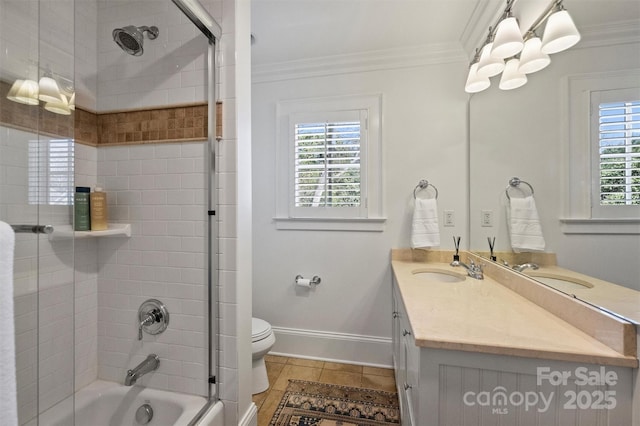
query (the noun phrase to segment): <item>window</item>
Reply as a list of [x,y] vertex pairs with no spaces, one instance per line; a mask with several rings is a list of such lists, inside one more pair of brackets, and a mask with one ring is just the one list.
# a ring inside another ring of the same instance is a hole
[[328,98],[281,102],[278,106],[278,170],[276,223],[279,229],[373,230],[380,230],[385,218],[381,218],[380,113],[380,96],[351,96],[338,98]]
[[567,176],[565,217],[561,219],[563,232],[569,234],[640,234],[640,73],[636,70],[621,70],[568,76],[566,80],[566,116],[569,120],[568,133]]
[[598,156],[594,156],[598,162],[600,183],[595,188],[599,191],[600,206],[640,205],[640,100],[630,101],[608,102],[597,104],[598,112]]
[[640,211],[640,89],[616,89],[618,90],[595,91],[591,93],[591,107],[592,185],[592,217],[614,218],[639,217]]
[[73,205],[74,166],[74,140],[62,139],[29,140],[28,165],[28,196],[29,204],[50,205]]

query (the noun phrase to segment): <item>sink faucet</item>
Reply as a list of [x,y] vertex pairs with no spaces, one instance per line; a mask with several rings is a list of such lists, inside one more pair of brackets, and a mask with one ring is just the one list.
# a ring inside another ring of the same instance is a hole
[[533,263],[523,263],[525,264],[517,265],[513,265],[513,267],[512,268],[517,271],[520,272],[524,271],[526,268],[530,268],[534,270],[536,270],[540,267],[537,264]]
[[481,280],[484,278],[483,274],[482,265],[475,264],[473,260],[470,260],[470,266],[461,261],[457,260],[453,262],[452,261],[451,266],[461,266],[465,268],[467,272],[468,276],[469,276],[475,279]]
[[155,370],[159,367],[160,359],[156,354],[150,354],[146,359],[133,369],[128,370],[124,382],[125,386],[130,386],[134,385],[139,378],[148,373]]

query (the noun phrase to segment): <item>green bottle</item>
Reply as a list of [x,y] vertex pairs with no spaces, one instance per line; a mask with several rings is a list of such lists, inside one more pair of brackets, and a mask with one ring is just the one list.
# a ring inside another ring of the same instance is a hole
[[90,187],[76,187],[76,191],[74,197],[74,231],[90,231]]

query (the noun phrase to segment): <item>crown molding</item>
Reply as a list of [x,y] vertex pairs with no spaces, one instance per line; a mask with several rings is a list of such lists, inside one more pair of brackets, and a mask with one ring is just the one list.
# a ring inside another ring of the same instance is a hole
[[464,50],[468,54],[468,59],[473,57],[476,48],[480,47],[486,38],[488,33],[488,28],[493,25],[504,11],[505,0],[486,0],[477,2],[475,7],[469,18],[460,38],[460,42]]
[[322,57],[260,65],[255,65],[252,70],[252,82],[259,83],[304,78],[393,69],[416,67],[428,65],[462,62],[466,62],[468,59],[466,54],[458,43],[446,43],[417,46],[395,49],[381,50],[345,55],[339,55]]
[[581,41],[573,48],[580,48],[599,47],[640,42],[640,21],[636,20],[630,20],[579,28],[581,35]]

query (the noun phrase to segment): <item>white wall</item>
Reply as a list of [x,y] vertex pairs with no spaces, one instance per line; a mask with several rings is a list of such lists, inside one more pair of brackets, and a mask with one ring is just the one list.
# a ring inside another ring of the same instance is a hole
[[[565,209],[570,191],[575,190],[567,186],[566,172],[571,166],[567,137],[571,123],[566,120],[568,104],[563,91],[562,79],[574,75],[629,69],[640,69],[639,46],[638,42],[600,47],[576,47],[567,51],[553,55],[551,65],[538,73],[531,75],[529,83],[521,88],[506,93],[494,87],[473,96],[471,102],[471,209],[472,249],[488,250],[486,236],[497,236],[496,245],[498,250],[510,250],[506,224],[504,191],[510,177],[517,176],[531,184],[535,190],[535,196],[548,251],[557,253],[559,265],[599,278],[640,290],[640,239],[638,235],[572,235],[562,233],[560,219],[568,216]],[[480,212],[485,209],[493,210],[495,227],[491,228],[480,228]],[[590,182],[583,182],[582,186],[588,186]]]
[[[408,67],[398,64],[392,69],[345,73],[326,71],[327,75],[311,78],[283,77],[277,81],[260,80],[260,74],[254,71],[253,98],[253,237],[254,241],[253,284],[253,315],[268,320],[276,330],[276,351],[306,356],[385,365],[391,364],[390,329],[390,249],[396,247],[409,247],[413,190],[421,179],[427,179],[437,187],[442,249],[453,249],[452,235],[461,235],[466,242],[467,200],[466,95],[463,90],[465,63],[451,63]],[[387,219],[384,232],[290,231],[274,229],[275,199],[276,104],[280,100],[351,94],[371,94],[382,93],[382,123],[384,210]],[[299,274],[308,277],[319,275],[323,282],[313,290],[303,291],[294,287],[294,277]],[[457,226],[444,228],[442,218],[443,209],[454,210]],[[292,333],[299,337],[290,339]]]

